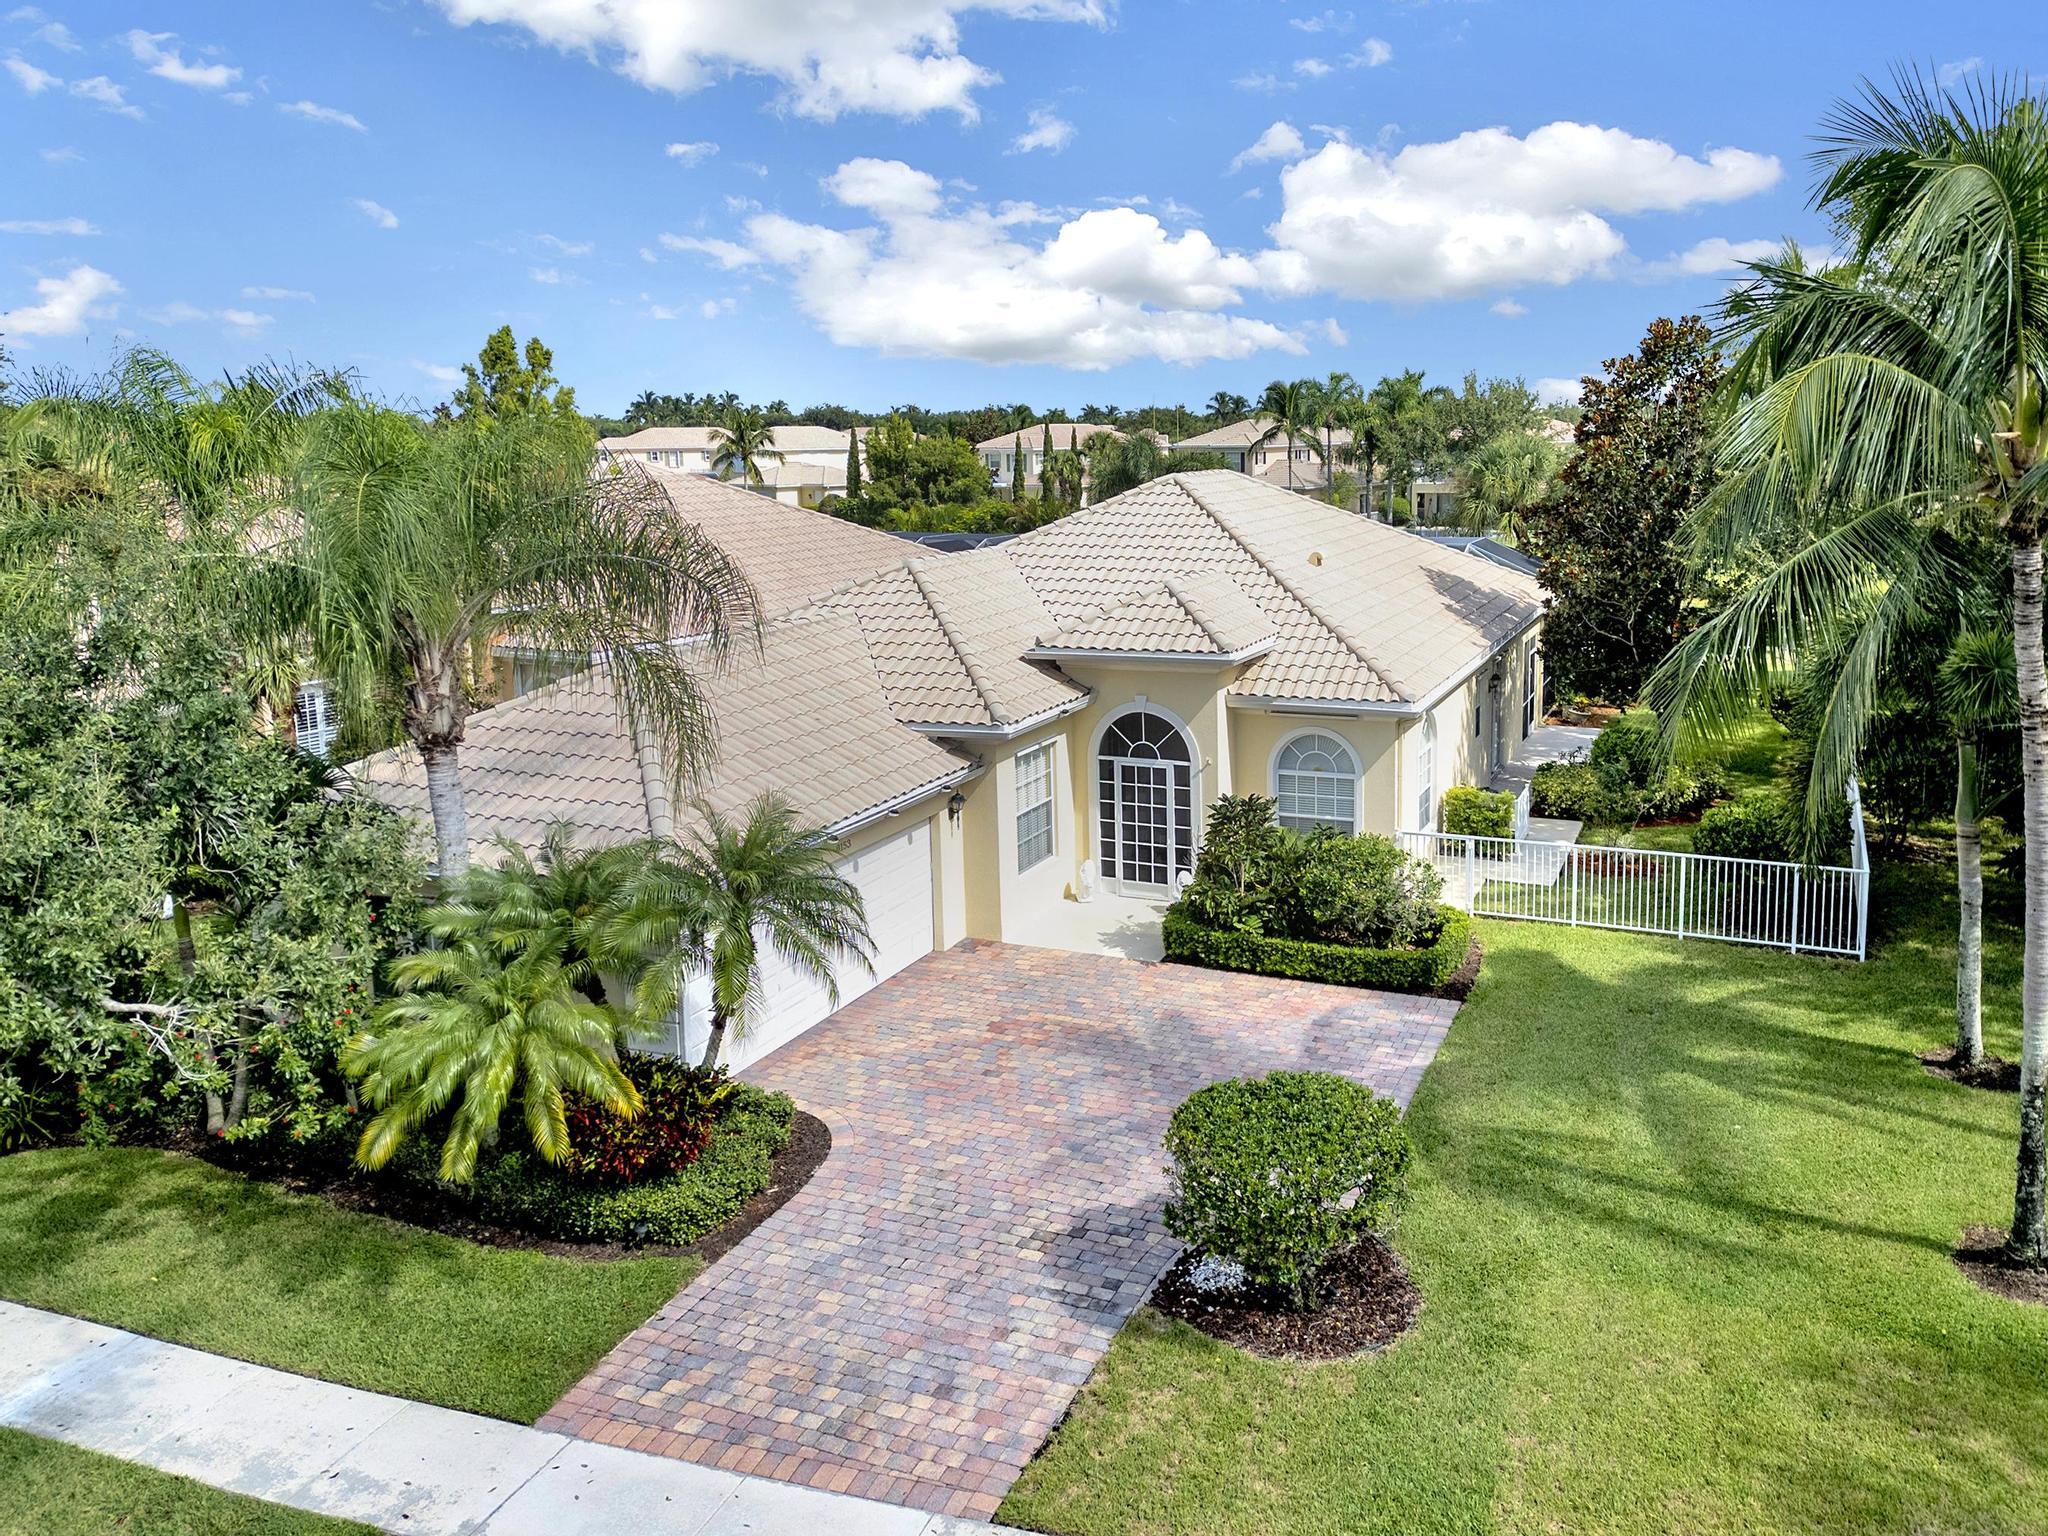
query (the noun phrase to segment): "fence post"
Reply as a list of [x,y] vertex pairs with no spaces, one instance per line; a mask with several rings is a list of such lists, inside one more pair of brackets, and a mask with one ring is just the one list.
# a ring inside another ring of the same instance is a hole
[[1576,845],[1571,845],[1567,850],[1566,856],[1571,865],[1571,886],[1569,924],[1575,927],[1578,923],[1579,901],[1580,865],[1579,851]]
[[1797,954],[1799,948],[1799,934],[1801,883],[1801,868],[1795,865],[1792,872],[1790,904],[1790,935],[1789,952]]
[[1465,839],[1466,869],[1466,909],[1468,914],[1476,912],[1476,837],[1468,834]]
[[1681,857],[1676,860],[1678,869],[1677,892],[1677,909],[1675,921],[1676,936],[1682,940],[1686,935],[1687,871],[1691,860]]

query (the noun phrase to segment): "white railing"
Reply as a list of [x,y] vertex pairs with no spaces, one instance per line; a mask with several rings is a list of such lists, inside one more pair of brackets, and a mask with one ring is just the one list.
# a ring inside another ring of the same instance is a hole
[[1869,868],[1858,795],[1850,785],[1851,864],[1823,866],[1665,851],[1578,845],[1527,839],[1406,831],[1395,834],[1404,851],[1435,866],[1444,879],[1444,900],[1480,915],[1716,940],[1863,959],[1867,949]]

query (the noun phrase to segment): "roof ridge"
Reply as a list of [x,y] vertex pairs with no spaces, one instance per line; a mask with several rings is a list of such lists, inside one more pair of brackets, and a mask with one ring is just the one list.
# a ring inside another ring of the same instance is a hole
[[1330,619],[1291,581],[1258,552],[1238,529],[1215,507],[1198,495],[1186,482],[1188,476],[1178,475],[1173,477],[1182,490],[1245,554],[1328,632],[1396,698],[1406,700],[1408,695],[1344,628]]
[[993,693],[981,670],[969,656],[959,637],[955,633],[932,590],[926,584],[921,568],[926,562],[914,560],[906,563],[906,568],[921,597],[934,616],[942,634],[969,677],[991,722],[1001,724],[1004,718],[995,701]]
[[1177,579],[1169,574],[1164,580],[1167,590],[1200,632],[1222,653],[1227,653],[1232,649],[1203,617],[1195,605],[1183,592]]

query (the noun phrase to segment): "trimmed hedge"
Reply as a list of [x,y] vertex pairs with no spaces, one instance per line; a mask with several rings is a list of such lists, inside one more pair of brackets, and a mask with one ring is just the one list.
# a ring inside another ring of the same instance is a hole
[[1447,834],[1509,839],[1514,837],[1516,797],[1511,793],[1489,791],[1475,786],[1459,785],[1445,790],[1442,801],[1443,830]]
[[527,1151],[509,1153],[477,1171],[469,1193],[477,1214],[487,1220],[565,1241],[639,1241],[683,1246],[723,1225],[769,1183],[771,1161],[791,1140],[795,1106],[787,1096],[739,1083],[701,1156],[678,1172],[655,1180],[617,1187],[598,1187],[569,1178]]
[[1463,963],[1471,943],[1471,918],[1456,908],[1441,905],[1442,925],[1434,942],[1414,949],[1370,949],[1310,941],[1275,938],[1206,928],[1176,906],[1167,911],[1161,925],[1166,959],[1211,968],[1350,986],[1411,993],[1427,993],[1445,984]]

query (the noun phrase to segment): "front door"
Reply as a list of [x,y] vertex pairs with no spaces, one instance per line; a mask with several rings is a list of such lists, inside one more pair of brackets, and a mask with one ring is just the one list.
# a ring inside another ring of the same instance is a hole
[[1194,839],[1193,757],[1186,736],[1169,720],[1142,708],[1125,711],[1107,726],[1098,747],[1097,786],[1102,874],[1110,889],[1147,897],[1171,893],[1178,875],[1192,867]]
[[1171,827],[1172,769],[1167,764],[1124,760],[1115,763],[1117,845],[1112,875],[1122,886],[1161,889],[1168,887],[1173,858]]

